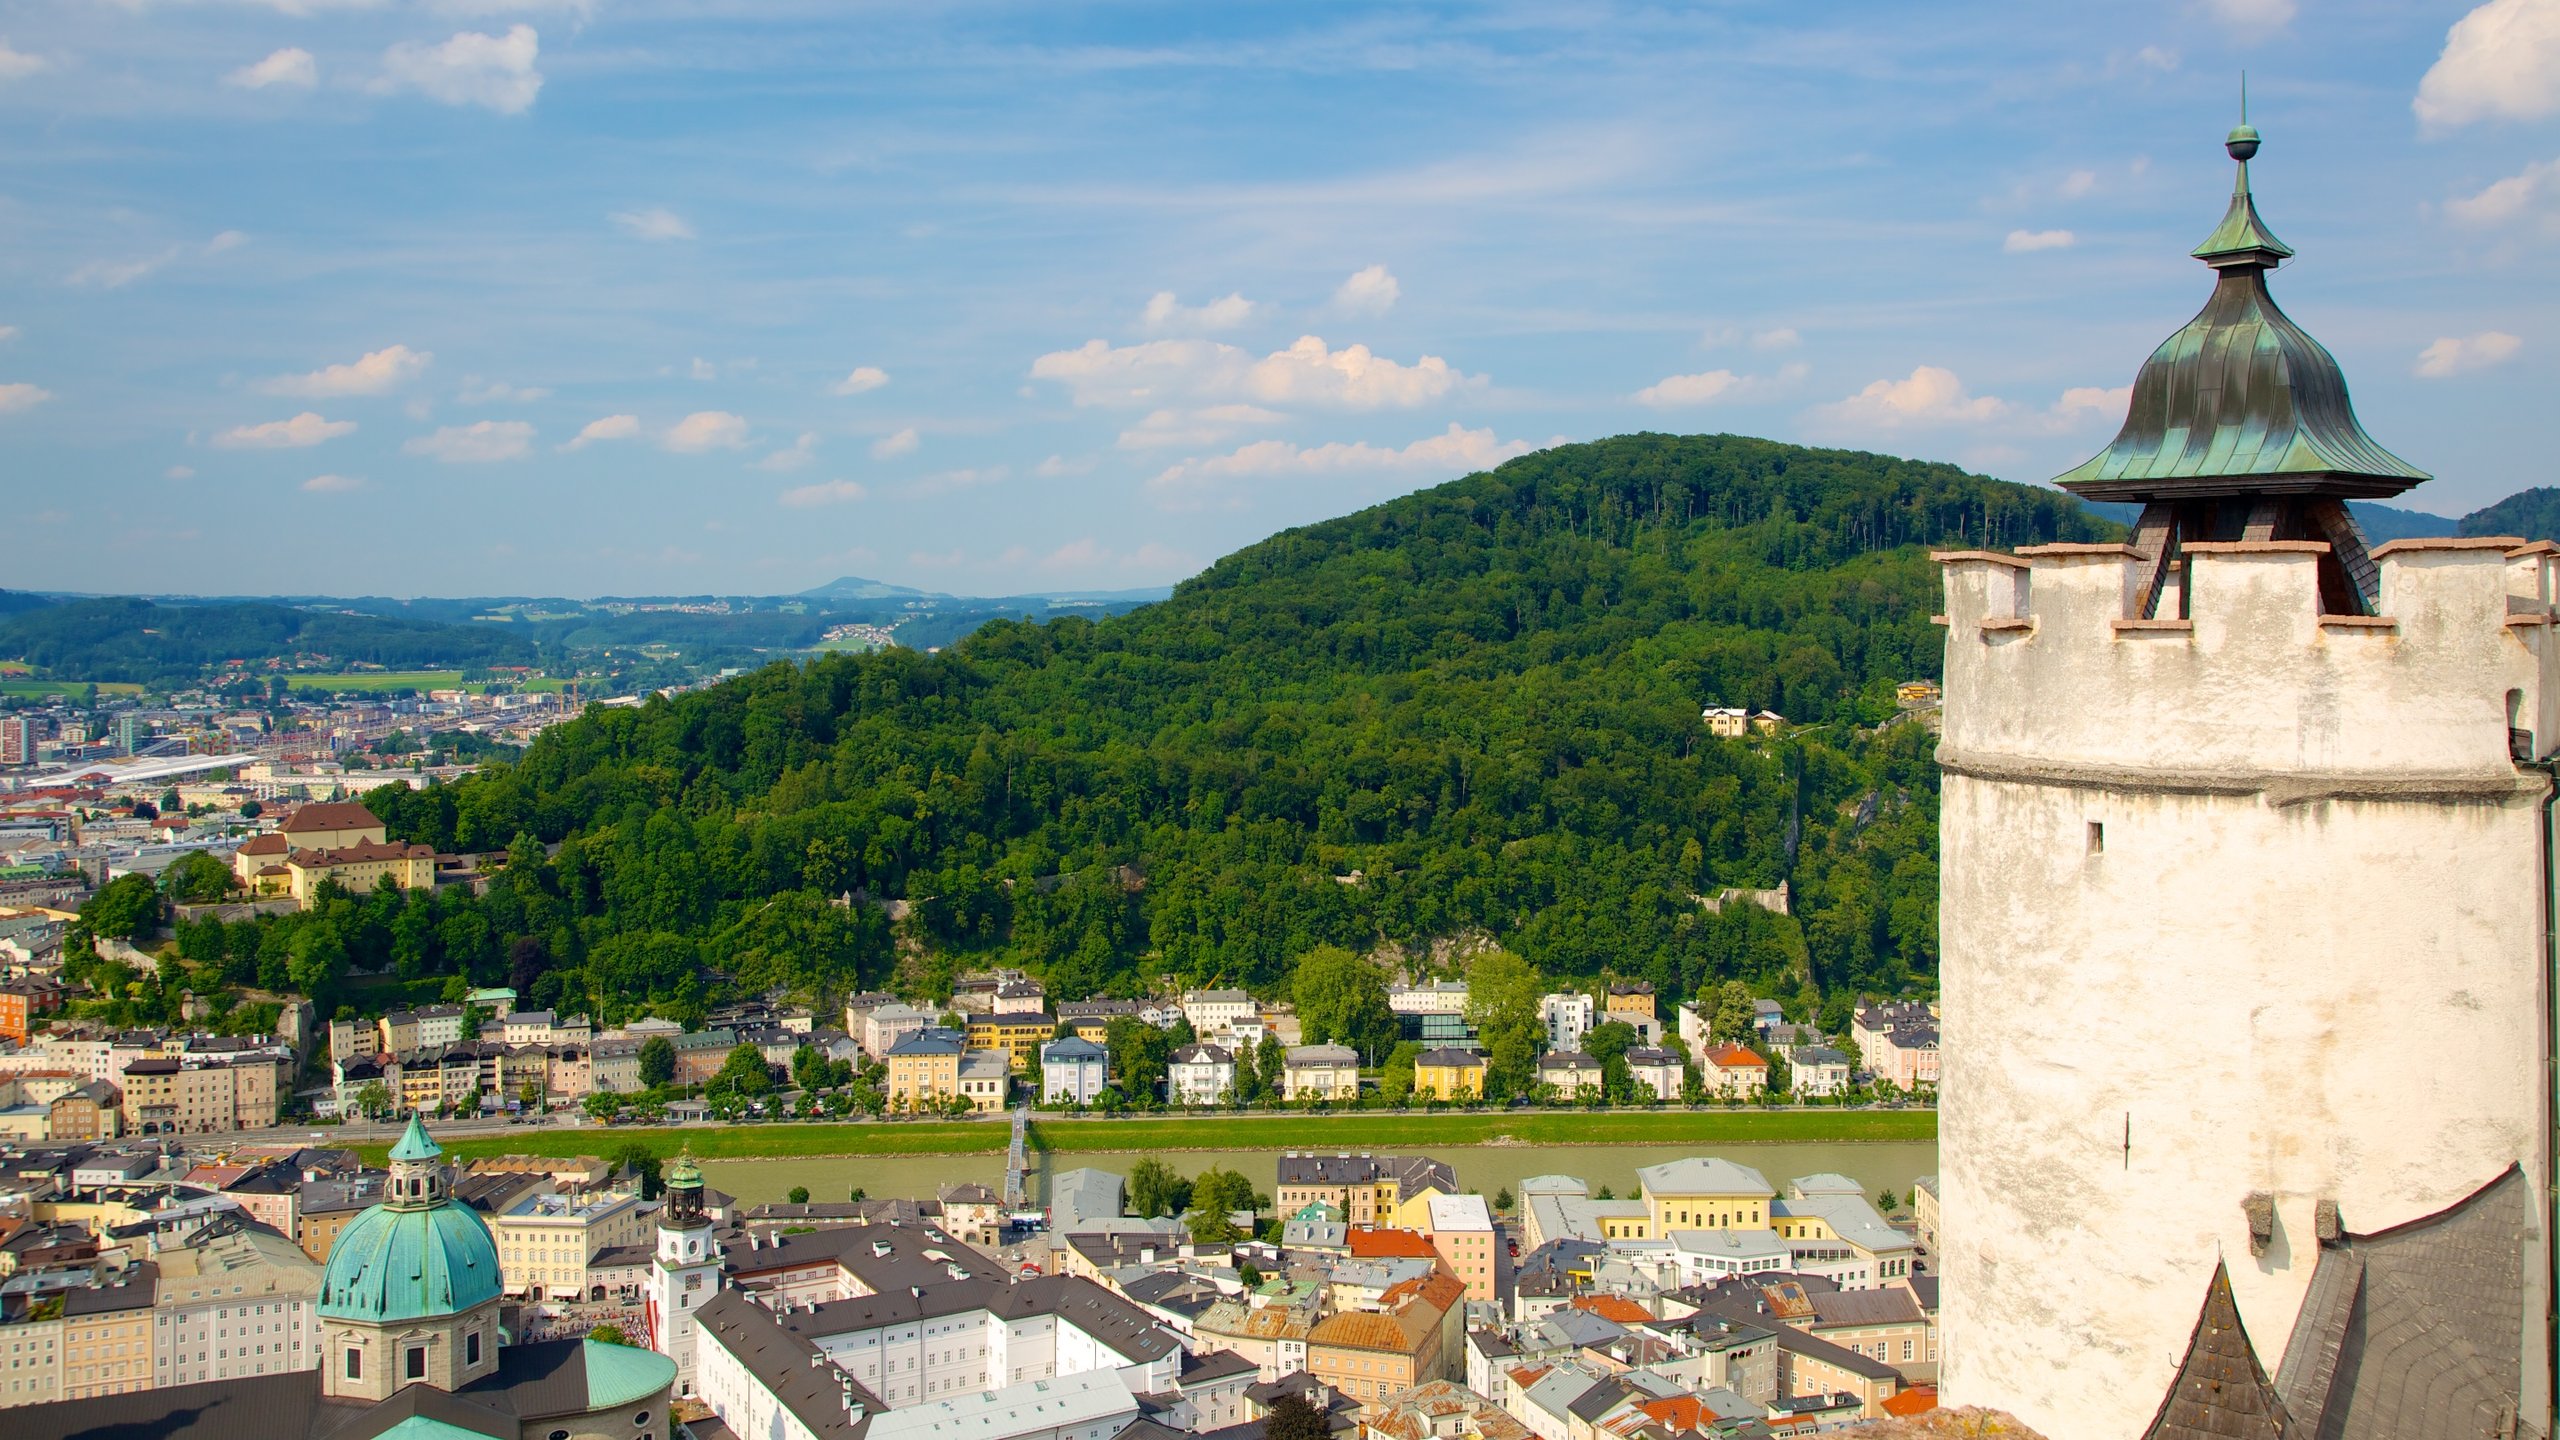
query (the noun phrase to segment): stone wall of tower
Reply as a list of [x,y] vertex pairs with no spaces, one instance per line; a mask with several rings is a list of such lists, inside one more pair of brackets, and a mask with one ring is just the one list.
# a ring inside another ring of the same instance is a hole
[[[2436,1212],[2520,1163],[2538,1190],[2545,1180],[2543,775],[2510,759],[2509,727],[2531,730],[2536,755],[2560,741],[2560,650],[2550,618],[2559,571],[2550,548],[2421,541],[2380,551],[2381,619],[2348,621],[2316,613],[2317,545],[2196,545],[2185,621],[2129,621],[2142,561],[2124,547],[2043,547],[2020,556],[1948,556],[1943,796],[1942,1349],[1947,1400],[2004,1407],[2056,1440],[2120,1440],[2140,1433],[2168,1387],[2217,1258],[2226,1262],[2248,1332],[2273,1371],[2316,1261],[2315,1207],[2334,1200],[2347,1229],[2367,1233]],[[2537,1325],[2523,1333],[2528,1410],[2549,1404]],[[2272,1197],[2271,1233],[2257,1241],[2247,1202]],[[2534,1316],[2548,1259],[2533,1240]]]
[[[450,1392],[497,1372],[500,1343],[499,1302],[492,1300],[458,1315],[378,1325],[324,1317],[321,1326],[321,1392],[333,1398],[372,1401],[384,1400],[408,1385],[422,1383]],[[414,1378],[408,1372],[408,1354],[413,1350],[423,1353],[424,1374]],[[351,1368],[349,1354],[359,1357]]]

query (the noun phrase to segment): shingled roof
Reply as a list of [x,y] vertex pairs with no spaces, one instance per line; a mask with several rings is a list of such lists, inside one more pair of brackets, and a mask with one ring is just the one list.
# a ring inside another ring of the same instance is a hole
[[2282,1440],[2288,1427],[2285,1408],[2256,1357],[2237,1310],[2225,1266],[2217,1261],[2198,1320],[2176,1378],[2150,1426],[2143,1433],[2143,1440]]

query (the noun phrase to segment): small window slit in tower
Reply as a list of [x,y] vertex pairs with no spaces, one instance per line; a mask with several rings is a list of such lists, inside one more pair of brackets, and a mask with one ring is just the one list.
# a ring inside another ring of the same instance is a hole
[[2104,849],[2104,829],[2103,822],[2091,821],[2087,825],[2087,854],[2094,856],[2102,854]]

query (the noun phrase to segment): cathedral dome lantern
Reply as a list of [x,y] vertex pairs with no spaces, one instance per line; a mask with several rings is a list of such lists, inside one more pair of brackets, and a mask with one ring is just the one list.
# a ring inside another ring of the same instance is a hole
[[495,1318],[503,1287],[499,1254],[486,1220],[451,1195],[442,1151],[415,1116],[390,1152],[386,1199],[351,1221],[331,1246],[316,1307],[331,1358],[323,1377],[333,1393],[378,1400],[407,1383],[426,1382],[449,1390],[494,1370],[500,1338]]
[[2392,498],[2431,477],[2374,442],[2354,415],[2343,370],[2333,355],[2280,309],[2268,289],[2266,275],[2295,254],[2263,221],[2254,202],[2248,166],[2262,144],[2257,130],[2243,123],[2224,142],[2238,169],[2229,205],[2218,227],[2192,253],[2218,275],[2204,309],[2156,349],[2137,374],[2125,424],[2107,448],[2054,482],[2082,499],[2143,504],[2132,543],[2154,563],[2143,594],[2144,618],[2177,615],[2162,603],[2183,604],[2181,551],[2189,543],[2247,541],[2320,542],[2332,548],[2322,568],[2323,608],[2333,614],[2372,614],[2375,601],[2373,564],[2345,500]]

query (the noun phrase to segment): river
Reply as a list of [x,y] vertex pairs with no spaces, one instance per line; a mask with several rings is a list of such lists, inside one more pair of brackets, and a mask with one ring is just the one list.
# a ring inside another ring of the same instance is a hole
[[[1934,1141],[1727,1144],[1707,1146],[1624,1145],[1546,1146],[1515,1144],[1410,1147],[1451,1163],[1462,1186],[1490,1196],[1536,1174],[1566,1174],[1584,1179],[1595,1191],[1606,1185],[1622,1197],[1634,1195],[1638,1168],[1693,1155],[1716,1155],[1760,1171],[1781,1193],[1792,1178],[1826,1170],[1860,1181],[1871,1197],[1882,1188],[1907,1196],[1914,1178],[1936,1171],[1938,1147]],[[707,1160],[701,1166],[709,1183],[748,1204],[783,1201],[794,1186],[806,1186],[813,1201],[842,1201],[857,1186],[873,1197],[933,1198],[942,1186],[975,1180],[1001,1190],[1004,1158],[999,1154]],[[1275,1183],[1277,1150],[1173,1151],[1156,1155],[1189,1177],[1216,1166],[1238,1171],[1267,1193]],[[1034,1152],[1034,1192],[1044,1195],[1049,1173],[1087,1166],[1125,1174],[1146,1151]]]

